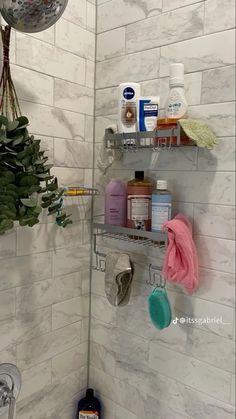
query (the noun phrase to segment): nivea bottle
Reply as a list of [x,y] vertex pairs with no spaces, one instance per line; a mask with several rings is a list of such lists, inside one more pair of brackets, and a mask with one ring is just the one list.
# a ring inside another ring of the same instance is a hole
[[78,405],[78,409],[76,419],[101,419],[101,405],[99,401],[95,396],[94,398],[94,390],[90,388],[86,390],[86,397],[82,398],[79,402]]
[[[132,133],[137,131],[137,112],[138,102],[140,95],[140,84],[136,83],[129,82],[123,83],[118,87],[118,131],[121,133]],[[123,144],[129,146],[135,145],[135,139],[125,139]]]
[[120,226],[126,226],[126,207],[127,191],[127,187],[125,183],[121,181],[117,180],[112,180],[106,185],[105,192],[105,224],[108,224]]

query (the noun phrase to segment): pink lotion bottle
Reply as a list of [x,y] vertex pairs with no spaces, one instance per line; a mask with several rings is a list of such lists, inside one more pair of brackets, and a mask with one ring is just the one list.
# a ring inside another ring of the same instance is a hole
[[127,187],[124,182],[112,179],[107,185],[105,189],[105,224],[109,224],[114,225],[126,227],[126,213],[127,191]]

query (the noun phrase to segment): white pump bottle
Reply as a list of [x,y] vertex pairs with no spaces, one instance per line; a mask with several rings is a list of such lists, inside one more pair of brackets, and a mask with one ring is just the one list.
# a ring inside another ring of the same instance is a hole
[[177,119],[186,118],[187,114],[188,106],[187,101],[185,96],[184,85],[184,64],[180,63],[173,63],[170,67],[170,89],[169,96],[167,100],[165,109],[166,111],[166,117],[172,119]]

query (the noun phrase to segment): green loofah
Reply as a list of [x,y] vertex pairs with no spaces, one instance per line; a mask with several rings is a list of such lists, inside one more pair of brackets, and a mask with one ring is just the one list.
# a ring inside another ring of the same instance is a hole
[[204,147],[208,149],[212,149],[214,146],[218,144],[218,141],[216,136],[214,133],[205,122],[198,120],[188,118],[186,119],[180,119],[179,122],[180,126],[181,126],[185,133],[191,140],[195,141],[197,146],[200,147]]
[[149,314],[153,324],[156,328],[160,330],[165,328],[169,326],[171,322],[172,318],[172,315],[170,303],[165,289],[163,288],[157,288],[152,292],[148,298]]

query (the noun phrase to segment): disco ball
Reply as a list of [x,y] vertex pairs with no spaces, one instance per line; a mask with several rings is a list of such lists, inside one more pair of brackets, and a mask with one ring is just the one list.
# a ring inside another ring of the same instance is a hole
[[1,12],[3,17],[8,25],[19,31],[28,33],[39,32],[45,30],[54,24],[60,18],[64,11],[67,5],[68,0],[1,0]]

